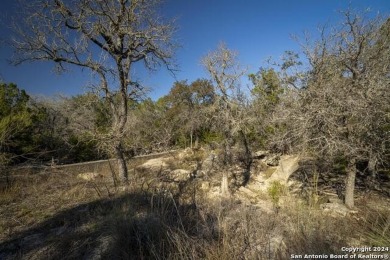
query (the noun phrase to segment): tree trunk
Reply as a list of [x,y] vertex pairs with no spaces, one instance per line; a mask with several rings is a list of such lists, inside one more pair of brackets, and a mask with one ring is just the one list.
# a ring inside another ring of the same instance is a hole
[[377,162],[375,158],[372,156],[370,156],[368,163],[368,168],[369,172],[371,175],[372,180],[374,181],[376,178],[376,166]]
[[223,173],[221,185],[221,195],[224,197],[228,197],[230,195],[228,185],[228,174],[225,170]]
[[190,138],[190,147],[192,150],[193,146],[193,134],[191,129]]
[[199,138],[197,134],[195,137],[195,141],[194,148],[197,149],[199,148]]
[[356,169],[356,163],[355,159],[351,159],[348,164],[347,169],[347,173],[345,185],[345,204],[348,208],[352,209],[354,206],[354,191],[355,187]]
[[117,144],[119,145],[116,145],[115,149],[118,165],[118,169],[119,179],[120,179],[122,183],[128,183],[128,173],[126,161],[124,156],[121,143]]

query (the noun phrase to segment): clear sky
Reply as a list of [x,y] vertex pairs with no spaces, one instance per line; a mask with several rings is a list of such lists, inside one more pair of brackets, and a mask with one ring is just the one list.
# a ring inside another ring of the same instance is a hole
[[[146,75],[142,70],[136,71],[143,83],[152,89],[150,96],[155,99],[168,93],[175,80],[192,80],[208,77],[200,63],[201,58],[209,52],[215,49],[220,42],[225,42],[230,49],[236,50],[239,54],[240,63],[248,68],[248,72],[256,72],[260,66],[264,66],[267,58],[271,56],[276,59],[280,57],[285,50],[299,50],[299,46],[291,38],[292,34],[301,35],[305,31],[315,33],[318,26],[322,24],[333,24],[339,22],[341,17],[337,11],[348,9],[348,5],[357,10],[369,8],[373,11],[388,17],[390,13],[390,0],[266,0],[166,0],[164,11],[168,17],[178,17],[177,23],[179,30],[176,37],[182,48],[178,50],[176,57],[180,70],[176,74],[176,78],[163,69],[156,73]],[[34,95],[45,95],[50,96],[59,93],[67,95],[73,95],[85,92],[85,87],[92,80],[89,71],[82,72],[75,66],[72,71],[62,75],[56,75],[53,71],[53,63],[47,62],[42,62],[26,64],[15,67],[8,64],[7,59],[11,58],[12,50],[1,43],[0,48],[0,81],[16,83],[19,87]],[[7,39],[10,35],[8,18],[15,12],[15,0],[1,0],[0,5],[1,19],[0,38]]]

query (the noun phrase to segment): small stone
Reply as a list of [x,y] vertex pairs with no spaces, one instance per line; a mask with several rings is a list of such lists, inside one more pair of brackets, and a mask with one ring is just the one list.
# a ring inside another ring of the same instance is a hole
[[335,203],[325,203],[320,205],[321,209],[325,212],[327,212],[336,217],[339,216],[344,217],[349,213],[349,209],[343,204]]

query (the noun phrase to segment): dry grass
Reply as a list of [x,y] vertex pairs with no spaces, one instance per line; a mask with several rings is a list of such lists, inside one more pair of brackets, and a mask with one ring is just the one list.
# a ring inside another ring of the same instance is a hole
[[324,214],[321,210],[316,209],[307,204],[290,202],[290,206],[284,208],[284,210],[280,212],[284,221],[285,230],[284,235],[284,243],[285,247],[278,252],[278,259],[288,259],[293,254],[314,254],[319,255],[324,254],[328,255],[341,253],[341,247],[346,246],[350,244],[350,240],[356,236],[355,228],[355,224],[349,217],[339,218]]
[[174,196],[169,191],[143,190],[134,182],[131,189],[124,187],[115,187],[110,177],[92,181],[86,181],[76,178],[74,174],[63,172],[53,172],[30,176],[13,182],[0,192],[0,259],[288,259],[291,254],[322,254],[339,253],[342,246],[373,245],[383,245],[389,242],[389,209],[385,207],[372,213],[372,202],[365,197],[365,201],[357,201],[361,206],[358,215],[344,218],[337,218],[325,215],[319,210],[295,199],[283,196],[280,208],[272,213],[266,213],[253,206],[239,203],[233,199],[224,200],[215,198],[213,202],[201,197],[192,200],[183,198],[194,192],[195,185],[181,189],[181,196]]
[[366,221],[366,228],[362,234],[365,237],[368,244],[377,246],[378,247],[388,247],[390,244],[390,216],[388,211],[379,211],[375,212],[372,212],[369,216]]
[[22,179],[14,180],[12,184],[4,188],[0,194],[0,201],[1,205],[0,212],[0,239],[3,240],[10,237],[26,228],[27,226],[31,226],[53,216],[58,212],[65,209],[74,207],[82,203],[92,201],[98,198],[97,192],[93,189],[93,184],[78,179],[64,172],[39,174],[34,176],[28,176]]

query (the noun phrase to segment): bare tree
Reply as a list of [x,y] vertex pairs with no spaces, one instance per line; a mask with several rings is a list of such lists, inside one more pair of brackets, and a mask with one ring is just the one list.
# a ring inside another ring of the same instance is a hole
[[[358,163],[367,161],[371,171],[388,160],[390,136],[387,129],[390,124],[389,109],[390,111],[390,41],[389,26],[379,18],[369,19],[347,11],[343,13],[345,20],[341,26],[333,28],[328,32],[324,27],[321,31],[321,38],[315,42],[305,41],[303,45],[303,49],[310,64],[304,89],[289,92],[289,100],[280,105],[281,113],[290,127],[284,137],[307,153],[323,160],[331,160],[340,159],[345,162],[346,181],[345,186],[345,205],[350,208],[354,208],[354,197],[355,181]],[[294,109],[286,112],[286,107]]]
[[160,98],[158,102],[154,102],[150,99],[146,99],[135,107],[130,124],[127,126],[129,129],[128,133],[132,133],[131,136],[127,136],[126,140],[130,147],[141,152],[160,152],[171,147],[175,129],[179,128],[175,121],[172,122],[171,118],[167,117],[167,108]]
[[126,183],[128,178],[127,168],[123,152],[123,139],[125,128],[128,118],[128,100],[136,99],[145,88],[133,79],[132,66],[138,62],[142,62],[148,70],[154,70],[163,65],[172,71],[174,67],[172,59],[176,46],[172,39],[175,28],[172,22],[166,22],[160,18],[157,12],[158,0],[80,0],[76,1],[54,0],[39,0],[30,4],[26,2],[27,13],[23,14],[24,25],[16,26],[17,37],[13,41],[13,45],[16,51],[15,64],[19,64],[27,61],[54,61],[59,72],[65,71],[67,64],[90,70],[99,80],[98,92],[107,100],[111,110],[112,126],[105,139],[115,153],[118,160],[120,178]]
[[[213,117],[212,118],[214,124],[223,134],[224,138],[223,157],[223,164],[226,166],[230,166],[233,160],[232,147],[234,144],[234,139],[236,135],[243,135],[244,141],[245,139],[244,126],[245,126],[242,106],[244,97],[243,93],[240,90],[240,79],[246,72],[238,66],[237,54],[227,48],[224,44],[220,44],[217,50],[204,57],[202,61],[205,68],[210,75],[211,79],[215,84],[216,91],[217,96],[216,96],[212,110]],[[228,194],[228,174],[226,168],[223,173],[222,184],[221,188],[224,195]],[[249,147],[246,145],[247,152],[249,153]]]

